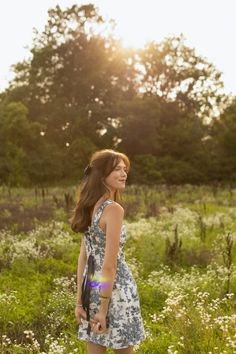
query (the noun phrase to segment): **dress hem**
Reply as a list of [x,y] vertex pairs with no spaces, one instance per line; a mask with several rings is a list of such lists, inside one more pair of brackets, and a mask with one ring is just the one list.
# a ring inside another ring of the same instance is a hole
[[127,348],[131,346],[134,346],[140,343],[146,339],[146,336],[143,337],[143,338],[136,341],[137,342],[132,342],[124,346],[117,347],[111,344],[112,345],[107,344],[109,345],[104,344],[106,345],[100,343],[96,341],[83,338],[78,337],[77,339],[80,340],[88,342],[91,342],[95,344],[98,344],[107,348],[114,349],[123,349]]

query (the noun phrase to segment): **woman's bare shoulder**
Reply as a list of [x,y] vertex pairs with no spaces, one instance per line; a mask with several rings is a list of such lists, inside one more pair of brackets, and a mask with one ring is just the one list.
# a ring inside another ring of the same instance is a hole
[[124,213],[124,208],[118,203],[114,201],[111,202],[113,203],[108,204],[106,208],[105,209],[105,214],[114,215],[112,214],[118,215],[122,215],[123,217]]

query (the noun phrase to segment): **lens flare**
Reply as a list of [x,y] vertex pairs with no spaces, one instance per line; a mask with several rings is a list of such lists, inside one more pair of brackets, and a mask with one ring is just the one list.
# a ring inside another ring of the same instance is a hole
[[100,288],[104,288],[102,289],[109,287],[109,286],[111,283],[112,282],[107,280],[109,279],[98,275],[93,275],[88,282],[88,285],[92,288],[96,287]]

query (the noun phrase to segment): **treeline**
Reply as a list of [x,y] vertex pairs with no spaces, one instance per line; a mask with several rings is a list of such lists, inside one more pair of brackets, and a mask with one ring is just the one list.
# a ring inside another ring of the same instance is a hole
[[137,50],[123,48],[121,44],[113,35],[109,23],[105,22],[94,5],[75,6],[62,11],[59,6],[48,11],[48,21],[42,34],[35,31],[30,60],[18,63],[14,66],[15,76],[7,88],[0,96],[0,183],[8,186],[19,185],[46,185],[62,182],[73,183],[79,180],[90,155],[97,149],[106,148],[113,148],[127,153],[131,160],[132,166],[129,180],[133,183],[194,183],[231,182],[236,179],[236,100],[230,100],[224,95],[220,72],[204,58],[197,56],[194,50],[185,45],[183,36],[167,38],[160,43],[152,42],[146,44],[144,48]]

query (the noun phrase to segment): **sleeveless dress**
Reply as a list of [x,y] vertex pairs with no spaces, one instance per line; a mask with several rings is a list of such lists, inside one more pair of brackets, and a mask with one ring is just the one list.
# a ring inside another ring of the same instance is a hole
[[[123,253],[122,248],[126,241],[126,225],[122,224],[120,239],[119,250],[117,258],[117,269],[107,314],[107,320],[109,324],[107,333],[99,334],[95,333],[91,330],[90,334],[87,334],[88,321],[81,319],[82,323],[79,326],[78,335],[78,339],[88,341],[114,349],[120,349],[132,346],[146,339],[146,336],[142,319],[137,285],[127,264]],[[108,199],[99,206],[96,211],[92,220],[91,225],[84,234],[84,238],[87,257],[91,254],[95,257],[95,269],[94,276],[100,276],[105,252],[106,235],[99,225],[99,221],[106,205],[113,203],[113,200]],[[100,303],[100,287],[91,287],[90,298],[90,320],[98,312]],[[86,265],[83,276],[89,267]]]

